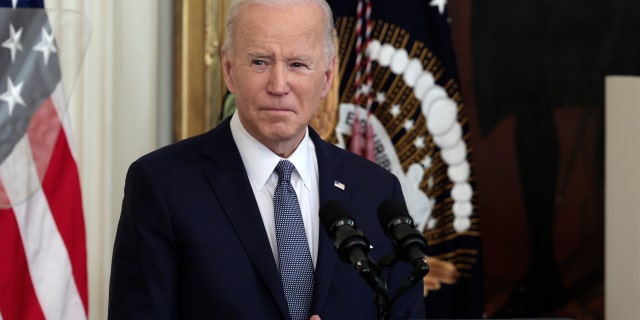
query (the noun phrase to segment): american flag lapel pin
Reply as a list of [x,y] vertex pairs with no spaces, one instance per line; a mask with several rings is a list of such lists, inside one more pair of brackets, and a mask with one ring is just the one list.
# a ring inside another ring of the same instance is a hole
[[342,190],[345,190],[345,185],[342,183],[336,180],[334,182],[334,186]]

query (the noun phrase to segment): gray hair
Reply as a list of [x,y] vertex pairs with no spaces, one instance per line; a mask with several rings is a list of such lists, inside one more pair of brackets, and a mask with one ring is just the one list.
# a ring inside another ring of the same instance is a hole
[[323,13],[325,18],[324,33],[324,41],[325,55],[328,60],[335,56],[336,50],[334,39],[334,23],[331,9],[326,0],[234,0],[229,9],[226,20],[226,36],[221,50],[225,52],[230,52],[232,47],[232,40],[239,13],[242,7],[251,4],[259,4],[279,7],[296,6],[311,4],[315,4],[319,6]]

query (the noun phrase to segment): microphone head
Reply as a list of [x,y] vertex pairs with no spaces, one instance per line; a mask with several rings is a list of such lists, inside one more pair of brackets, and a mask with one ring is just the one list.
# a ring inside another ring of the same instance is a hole
[[424,253],[427,249],[427,244],[426,240],[421,233],[414,227],[412,219],[405,204],[395,199],[390,199],[382,202],[378,208],[378,218],[387,235],[392,239],[396,249],[396,254],[400,257],[411,262],[418,260],[424,260]]
[[[321,223],[332,239],[336,239],[335,238],[336,229],[347,222],[351,227],[355,227],[355,220],[350,214],[347,208],[341,203],[337,201],[333,200],[327,202],[320,207],[319,212],[319,218]],[[336,224],[337,220],[341,220],[341,222]]]
[[321,223],[324,227],[330,238],[334,241],[334,245],[341,260],[345,262],[349,262],[353,264],[357,261],[365,259],[370,247],[369,243],[363,232],[356,228],[355,219],[349,214],[348,210],[344,205],[337,201],[329,201],[321,206],[319,212],[319,216]]
[[378,218],[380,223],[387,232],[392,229],[399,224],[408,224],[413,227],[413,221],[408,211],[407,207],[403,203],[398,200],[394,199],[389,199],[382,202],[379,206],[377,212]]

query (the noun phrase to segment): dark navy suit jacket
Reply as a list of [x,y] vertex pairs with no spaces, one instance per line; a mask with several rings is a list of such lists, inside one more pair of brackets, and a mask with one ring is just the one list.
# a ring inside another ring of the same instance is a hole
[[[109,319],[290,319],[279,275],[253,192],[238,150],[232,137],[228,118],[211,131],[160,149],[142,157],[131,165],[127,174],[122,210],[114,246],[109,293]],[[386,236],[376,217],[377,206],[384,200],[392,198],[404,200],[398,179],[386,170],[367,160],[324,141],[310,128],[310,136],[315,145],[318,163],[320,204],[335,199],[346,206],[373,246],[370,256],[377,261],[392,250],[392,244]],[[339,260],[331,239],[321,229],[316,270],[316,287],[311,314],[319,314],[323,320],[342,319],[377,319],[374,292],[350,265]],[[395,302],[391,314],[394,319],[424,319],[421,281]],[[410,272],[409,263],[399,262],[393,267],[383,269],[383,276],[388,280],[391,292]],[[335,181],[344,183],[344,190],[333,185]]]

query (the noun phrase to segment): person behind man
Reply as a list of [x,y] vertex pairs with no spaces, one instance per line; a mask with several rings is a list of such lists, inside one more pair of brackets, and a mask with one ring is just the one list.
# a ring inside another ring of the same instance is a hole
[[[236,97],[237,111],[211,131],[154,151],[133,162],[127,174],[122,210],[114,245],[109,294],[109,319],[304,319],[321,317],[325,319],[375,319],[377,312],[373,291],[350,264],[340,261],[329,236],[321,230],[318,213],[322,204],[334,199],[344,204],[372,245],[370,256],[377,261],[394,249],[375,216],[377,206],[386,199],[404,200],[398,179],[386,170],[363,158],[323,141],[308,123],[330,88],[334,71],[335,51],[331,10],[324,0],[238,0],[230,8],[227,20],[228,35],[222,49],[224,79],[228,88]],[[414,286],[393,304],[389,316],[394,319],[423,318],[422,286]],[[391,293],[410,272],[410,264],[401,262],[382,271]],[[282,227],[280,217],[290,215],[301,224],[297,227]]]

